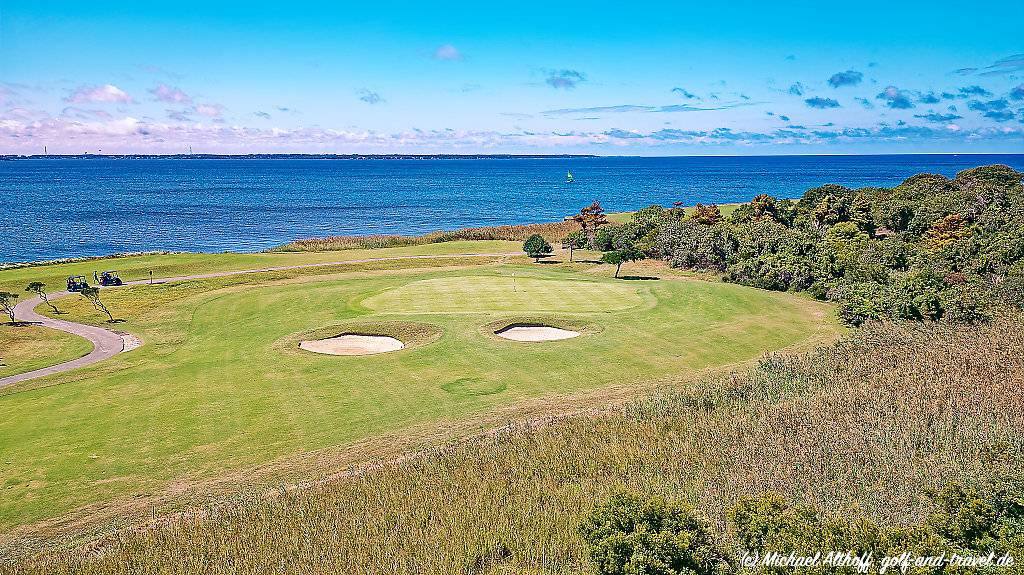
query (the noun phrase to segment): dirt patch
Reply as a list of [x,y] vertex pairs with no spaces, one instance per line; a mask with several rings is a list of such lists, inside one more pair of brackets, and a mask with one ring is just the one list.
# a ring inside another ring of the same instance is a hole
[[347,356],[362,355],[369,355],[397,351],[405,347],[404,342],[389,336],[354,334],[343,334],[326,339],[302,341],[299,345],[300,349],[316,353]]
[[574,338],[582,335],[581,332],[544,325],[513,324],[496,331],[494,335],[510,340],[524,342],[555,341]]

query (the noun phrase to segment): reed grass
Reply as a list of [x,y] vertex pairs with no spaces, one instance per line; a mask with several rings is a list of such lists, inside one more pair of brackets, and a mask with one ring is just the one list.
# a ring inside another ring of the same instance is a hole
[[578,223],[563,222],[466,228],[448,231],[436,231],[417,236],[392,235],[332,236],[321,238],[302,239],[268,250],[272,252],[313,252],[355,249],[370,249],[399,247],[469,240],[476,241],[482,240],[523,241],[535,233],[540,234],[550,242],[558,242],[571,232],[579,229]]
[[928,506],[924,493],[951,480],[986,477],[995,458],[1019,467],[1024,443],[1024,369],[1024,329],[1016,316],[981,326],[871,324],[842,341],[802,355],[768,355],[751,371],[706,381],[689,389],[662,393],[598,414],[516,425],[488,435],[368,469],[319,487],[281,493],[274,497],[254,493],[157,528],[119,533],[87,549],[49,553],[4,569],[11,573],[574,573],[591,570],[576,528],[589,509],[623,487],[693,504],[725,531],[725,512],[739,497],[770,491],[818,507],[825,516],[859,514],[888,525],[920,522]]

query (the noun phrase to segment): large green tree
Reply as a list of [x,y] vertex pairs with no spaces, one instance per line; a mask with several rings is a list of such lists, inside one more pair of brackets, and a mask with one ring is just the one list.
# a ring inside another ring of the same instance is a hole
[[549,255],[553,252],[553,248],[545,238],[539,234],[532,234],[524,243],[523,249],[529,257],[533,257],[537,263],[541,258]]

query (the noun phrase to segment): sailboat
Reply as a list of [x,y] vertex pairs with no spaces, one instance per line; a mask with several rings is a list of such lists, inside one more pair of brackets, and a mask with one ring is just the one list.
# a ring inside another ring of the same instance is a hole
[[566,183],[572,183],[576,180],[575,179],[570,169],[569,171],[568,169],[566,179]]

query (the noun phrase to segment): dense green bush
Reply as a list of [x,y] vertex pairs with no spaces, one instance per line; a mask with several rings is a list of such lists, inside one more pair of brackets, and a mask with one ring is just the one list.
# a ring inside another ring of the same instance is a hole
[[553,252],[553,248],[544,237],[539,234],[533,234],[524,242],[523,249],[528,256],[534,258],[537,262],[542,257],[549,255]]
[[600,575],[657,575],[710,574],[722,572],[726,568],[725,557],[704,520],[696,516],[692,509],[654,497],[644,497],[628,493],[619,493],[603,504],[596,507],[580,528],[581,535],[589,548],[591,557]]
[[[874,318],[951,321],[969,323],[988,320],[999,305],[1024,306],[1024,190],[1021,174],[1006,166],[996,165],[963,171],[951,180],[939,175],[925,174],[914,176],[894,188],[866,188],[855,190],[832,184],[808,190],[797,202],[761,195],[739,207],[725,221],[711,216],[669,217],[673,210],[665,210],[649,253],[667,260],[674,267],[723,273],[724,280],[765,289],[808,292],[814,297],[838,302],[840,318],[853,326]],[[608,244],[614,232],[609,229]]]
[[[823,518],[813,506],[792,503],[773,493],[743,497],[727,513],[729,530],[716,535],[689,509],[668,504],[663,500],[622,493],[595,508],[580,530],[600,574],[669,573],[707,573],[729,571],[824,573],[857,573],[857,566],[829,564],[826,556],[831,552],[871,558],[870,573],[879,573],[883,560],[908,554],[912,557],[944,557],[942,564],[912,566],[906,571],[917,574],[942,573],[985,573],[993,569],[950,565],[953,557],[1013,556],[1015,564],[999,570],[1004,573],[1024,573],[1024,478],[998,473],[1000,463],[991,462],[994,479],[970,485],[952,481],[936,492],[927,493],[933,509],[924,522],[909,525],[883,526],[867,518],[854,516]],[[801,567],[775,567],[762,563],[769,554],[811,556],[821,553],[817,564]],[[889,566],[890,572],[902,572],[900,566]],[[731,540],[729,547],[719,541]]]

